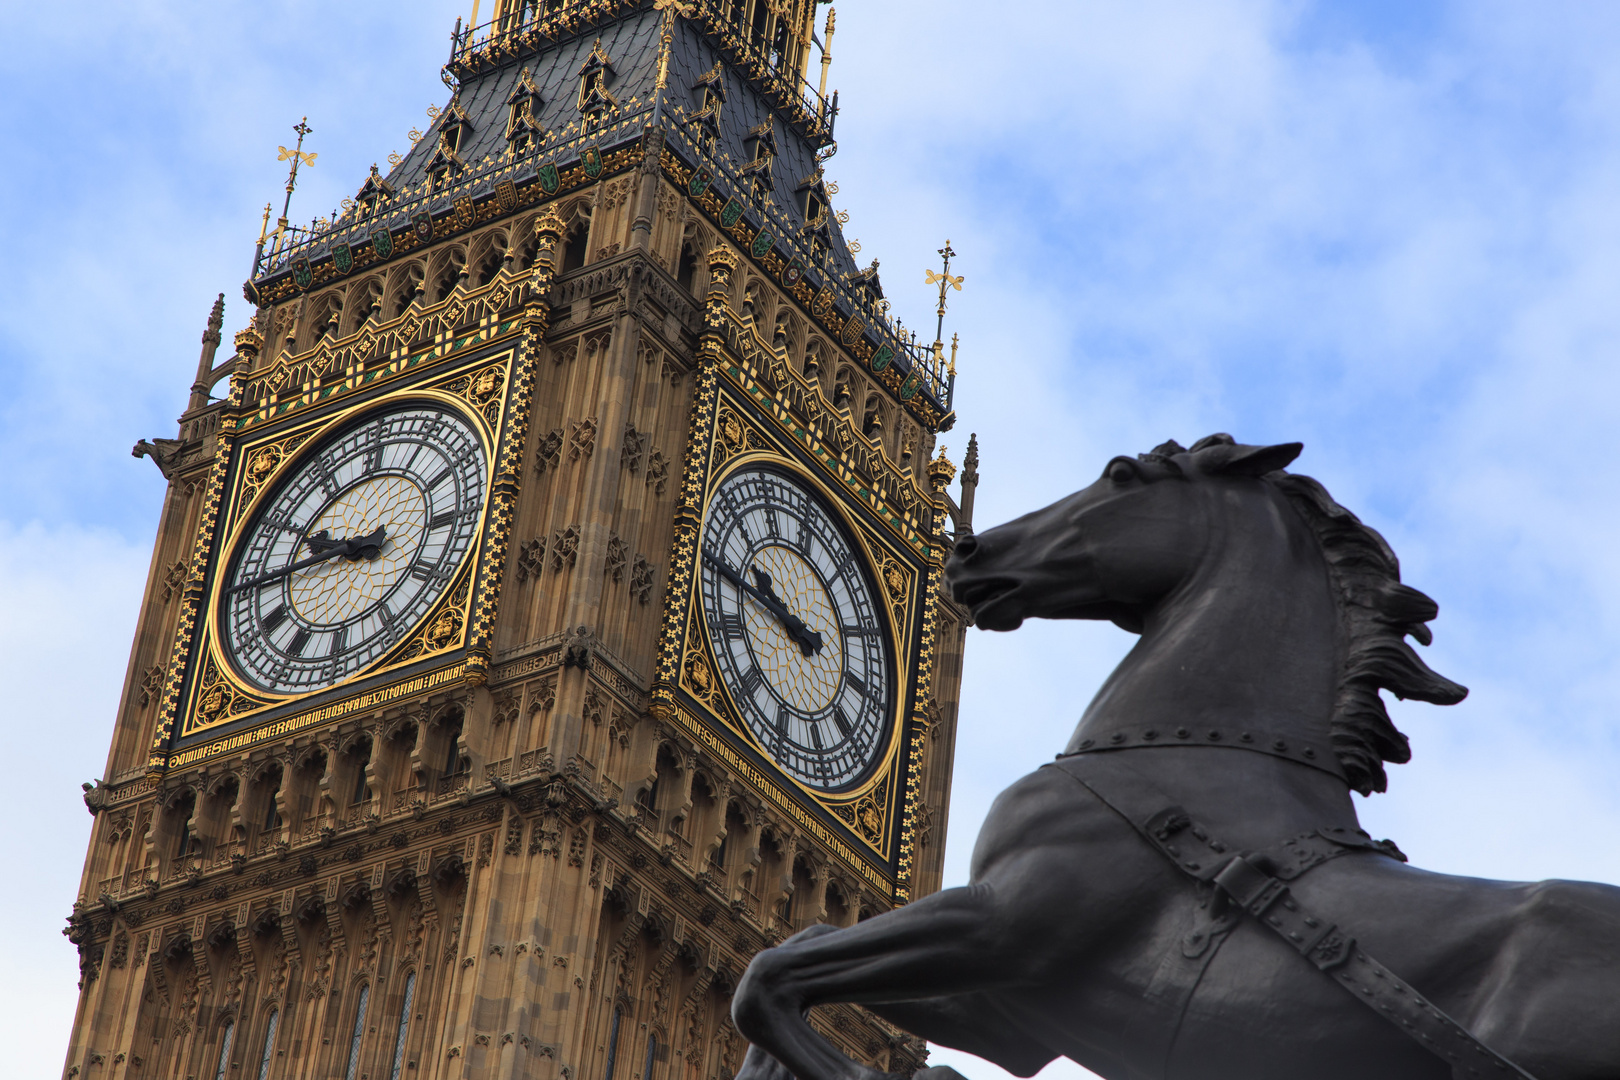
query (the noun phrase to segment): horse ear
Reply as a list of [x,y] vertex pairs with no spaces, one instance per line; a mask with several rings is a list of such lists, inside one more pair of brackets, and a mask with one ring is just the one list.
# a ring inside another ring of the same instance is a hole
[[1298,441],[1270,446],[1233,446],[1228,455],[1209,471],[1225,475],[1239,475],[1258,477],[1284,468],[1297,458],[1304,448]]

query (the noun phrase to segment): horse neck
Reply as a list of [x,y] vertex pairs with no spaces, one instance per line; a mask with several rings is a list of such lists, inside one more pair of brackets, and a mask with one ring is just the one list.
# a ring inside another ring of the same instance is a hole
[[[1068,749],[1075,752],[1086,739],[1103,744],[1116,729],[1153,727],[1166,735],[1182,727],[1201,734],[1218,730],[1226,740],[1245,730],[1327,746],[1341,660],[1339,621],[1324,560],[1312,533],[1277,494],[1268,515],[1235,512],[1217,496],[1209,501],[1208,513],[1227,515],[1221,527],[1208,529],[1209,545],[1191,576],[1147,614],[1140,640],[1110,676],[1087,709]],[[1355,822],[1346,784],[1324,771],[1260,754],[1170,744],[1129,754],[1132,765],[1164,774],[1165,786],[1197,806],[1221,800],[1198,796],[1243,791],[1251,811],[1264,803],[1267,829]]]

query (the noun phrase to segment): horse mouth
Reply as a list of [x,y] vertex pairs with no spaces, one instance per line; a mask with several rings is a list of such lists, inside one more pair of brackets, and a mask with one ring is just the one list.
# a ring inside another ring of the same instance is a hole
[[984,580],[957,583],[952,591],[956,601],[965,606],[976,615],[987,605],[1015,590],[1018,586],[1017,582],[1008,578],[991,578]]

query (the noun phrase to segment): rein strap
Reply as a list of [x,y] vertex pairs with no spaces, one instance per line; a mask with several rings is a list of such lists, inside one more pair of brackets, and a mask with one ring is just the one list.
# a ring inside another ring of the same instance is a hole
[[1490,1049],[1359,946],[1348,931],[1302,907],[1286,884],[1331,858],[1362,851],[1406,861],[1394,844],[1336,828],[1303,834],[1263,852],[1235,854],[1153,786],[1112,755],[1078,754],[1060,757],[1054,764],[1122,817],[1185,876],[1212,884],[1236,905],[1343,986],[1357,1000],[1452,1066],[1454,1077],[1509,1076],[1529,1080],[1535,1077]]

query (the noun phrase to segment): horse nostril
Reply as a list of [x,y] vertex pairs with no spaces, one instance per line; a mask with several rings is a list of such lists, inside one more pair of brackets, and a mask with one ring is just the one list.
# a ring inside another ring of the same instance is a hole
[[967,534],[956,538],[953,554],[960,559],[970,558],[976,552],[979,542],[973,534]]

